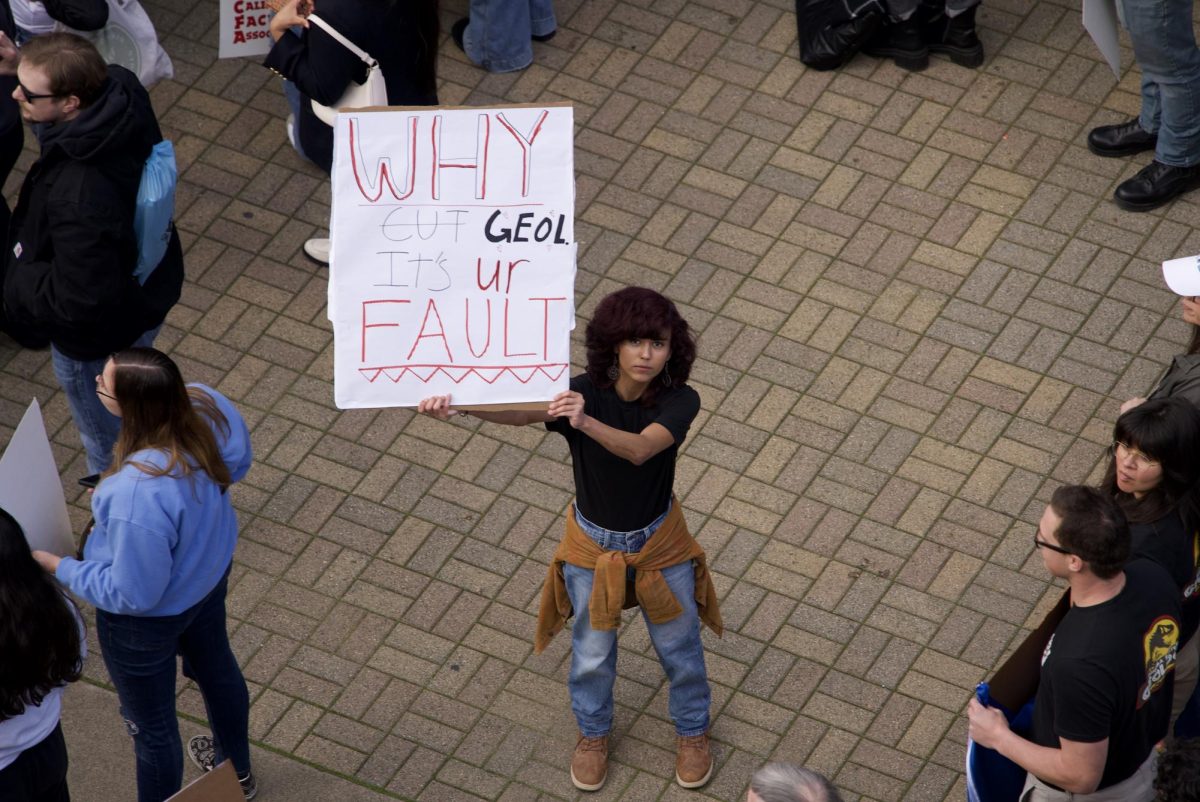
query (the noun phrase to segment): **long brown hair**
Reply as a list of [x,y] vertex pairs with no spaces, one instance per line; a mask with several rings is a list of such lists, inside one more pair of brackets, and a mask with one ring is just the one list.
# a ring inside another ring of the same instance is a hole
[[[220,453],[213,431],[214,426],[226,436],[230,430],[229,424],[211,396],[199,389],[186,387],[176,364],[163,353],[151,348],[130,348],[113,355],[114,375],[110,390],[121,410],[122,424],[114,450],[113,466],[109,472],[114,472],[127,462],[151,476],[177,475],[190,477],[198,471],[203,471],[224,490],[231,484],[230,472]],[[163,468],[130,459],[132,455],[147,448],[165,452],[169,459]]]

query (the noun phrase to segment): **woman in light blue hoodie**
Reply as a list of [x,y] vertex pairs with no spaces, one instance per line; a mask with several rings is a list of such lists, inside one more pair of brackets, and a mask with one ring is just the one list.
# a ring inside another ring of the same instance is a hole
[[214,389],[197,384],[185,385],[175,363],[156,349],[133,348],[113,354],[96,380],[100,401],[123,420],[112,465],[95,491],[92,502],[95,525],[83,549],[82,561],[34,551],[35,558],[67,587],[97,608],[97,633],[106,666],[118,693],[127,728],[134,739],[139,802],[160,802],[178,791],[182,783],[182,750],[175,709],[176,653],[183,656],[183,674],[196,682],[201,690],[215,737],[194,738],[188,749],[201,768],[210,768],[226,756],[233,762],[247,799],[256,792],[248,751],[248,691],[226,633],[225,596],[238,527],[227,489],[250,468],[252,455],[247,425],[233,404]]

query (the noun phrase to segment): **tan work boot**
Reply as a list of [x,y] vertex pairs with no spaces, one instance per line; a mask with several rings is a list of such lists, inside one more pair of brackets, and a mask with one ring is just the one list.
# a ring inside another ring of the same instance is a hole
[[575,748],[571,764],[571,779],[575,787],[583,791],[598,791],[606,781],[608,762],[608,736],[586,737],[581,734]]
[[694,736],[677,736],[676,782],[685,789],[699,788],[710,780],[713,769],[713,761],[709,745],[708,733]]

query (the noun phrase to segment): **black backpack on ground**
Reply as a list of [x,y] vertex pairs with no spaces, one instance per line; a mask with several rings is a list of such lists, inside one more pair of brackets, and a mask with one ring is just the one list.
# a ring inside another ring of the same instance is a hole
[[861,46],[886,19],[886,12],[881,0],[796,0],[796,5],[800,58],[805,65],[817,70],[831,70],[840,67],[856,54]]

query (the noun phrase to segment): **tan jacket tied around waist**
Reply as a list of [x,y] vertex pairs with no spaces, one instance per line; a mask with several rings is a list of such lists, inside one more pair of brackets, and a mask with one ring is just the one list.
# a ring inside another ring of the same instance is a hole
[[[695,574],[695,596],[700,620],[720,636],[723,630],[715,588],[708,570],[704,551],[688,531],[678,501],[673,501],[671,509],[662,524],[637,554],[603,550],[578,526],[573,505],[567,512],[565,536],[554,553],[543,588],[534,640],[535,652],[540,654],[573,613],[563,573],[563,562],[594,571],[594,582],[588,610],[591,627],[596,630],[611,630],[619,627],[621,610],[640,605],[652,623],[665,623],[684,612],[661,573],[662,569],[692,560]],[[627,582],[627,567],[636,570],[631,589]]]

